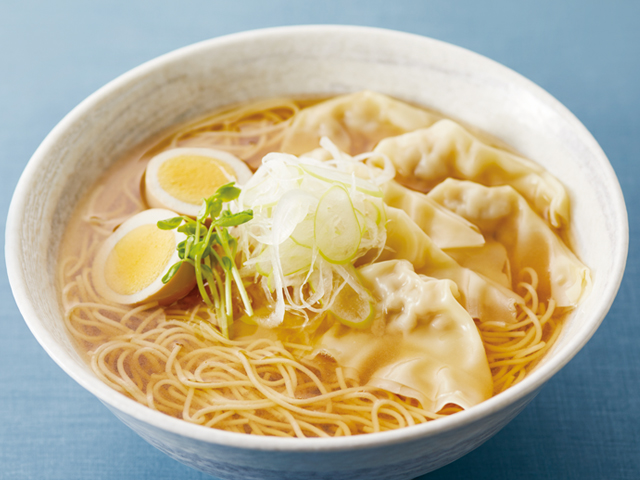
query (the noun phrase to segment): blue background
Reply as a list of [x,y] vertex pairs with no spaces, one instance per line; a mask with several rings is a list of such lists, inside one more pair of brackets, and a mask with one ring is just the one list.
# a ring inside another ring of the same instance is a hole
[[[577,357],[553,379],[531,405],[499,434],[471,454],[423,479],[568,479],[640,479],[640,334],[638,313],[640,198],[637,187],[640,176],[640,1],[476,1],[334,0],[309,2],[285,0],[186,1],[182,2],[129,0],[98,2],[83,0],[0,0],[0,220],[4,225],[12,191],[31,154],[56,123],[87,95],[130,68],[165,52],[200,40],[249,29],[290,24],[331,23],[377,26],[413,32],[457,44],[497,60],[539,84],[571,109],[601,143],[620,179],[629,210],[631,243],[626,275],[614,305],[599,331]],[[212,478],[171,460],[143,441],[111,415],[106,408],[63,373],[36,343],[14,305],[4,267],[0,271],[0,455],[0,479],[193,479]]]

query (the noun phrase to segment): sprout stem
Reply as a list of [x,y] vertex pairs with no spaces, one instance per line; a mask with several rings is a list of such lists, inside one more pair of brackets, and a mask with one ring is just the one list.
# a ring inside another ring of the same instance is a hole
[[[233,318],[232,280],[236,282],[248,316],[254,315],[251,304],[235,264],[235,253],[237,242],[228,232],[226,227],[237,226],[247,222],[254,216],[250,209],[233,215],[229,209],[222,211],[223,204],[237,199],[240,193],[239,189],[231,183],[219,188],[214,195],[204,200],[203,206],[195,221],[187,217],[177,217],[159,222],[158,227],[164,230],[178,228],[183,224],[182,230],[188,235],[184,245],[184,253],[178,248],[181,260],[194,266],[197,286],[200,294],[207,307],[214,311],[218,319],[218,325],[224,337],[229,338],[229,320]],[[167,283],[179,268],[174,268],[174,271],[164,277],[162,282]],[[224,253],[221,255],[215,248],[216,243],[220,245]],[[207,229],[205,222],[208,217],[212,221]],[[224,272],[224,280],[220,277],[219,268]],[[206,292],[205,279],[211,293]],[[212,238],[215,229],[217,238]],[[234,249],[228,244],[231,239]],[[195,229],[191,226],[195,222]]]

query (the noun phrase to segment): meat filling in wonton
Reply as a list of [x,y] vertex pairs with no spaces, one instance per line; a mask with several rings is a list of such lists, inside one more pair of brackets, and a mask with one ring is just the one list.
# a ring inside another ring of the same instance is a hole
[[477,226],[486,239],[492,239],[503,245],[507,251],[511,268],[518,272],[528,267],[536,271],[539,278],[538,295],[543,302],[551,298],[561,307],[572,307],[576,305],[585,291],[589,289],[591,282],[589,269],[583,265],[552,229],[537,215],[522,196],[510,186],[488,187],[476,183],[448,179],[429,192],[428,197]]
[[374,334],[375,327],[365,330],[349,328],[337,323],[322,336],[316,351],[334,358],[343,368],[346,376],[368,385],[379,387],[398,394],[419,399],[425,409],[437,412],[449,403],[468,408],[492,396],[492,379],[481,338],[472,318],[457,300],[458,289],[451,280],[439,280],[415,273],[410,263],[403,260],[390,260],[361,268],[360,273],[364,283],[378,300],[376,322],[383,322],[378,327],[384,333]]
[[397,171],[397,180],[419,190],[428,191],[448,177],[465,180],[469,180],[489,186],[510,185],[524,197],[534,207],[536,211],[554,227],[558,228],[568,224],[569,212],[569,200],[565,190],[558,180],[540,166],[531,161],[500,149],[486,145],[458,124],[450,120],[441,120],[428,128],[424,128],[402,135],[382,140],[374,151],[387,155],[394,164]]
[[286,133],[282,146],[283,152],[299,155],[317,148],[321,137],[326,136],[344,152],[353,154],[370,151],[382,139],[429,126],[439,119],[436,116],[423,110],[375,92],[365,91],[337,97],[300,111],[290,129]]

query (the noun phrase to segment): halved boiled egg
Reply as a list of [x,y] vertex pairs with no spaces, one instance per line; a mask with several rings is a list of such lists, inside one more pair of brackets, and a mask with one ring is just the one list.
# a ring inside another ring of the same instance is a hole
[[195,217],[199,212],[203,199],[212,196],[220,186],[232,182],[242,185],[252,176],[252,172],[242,160],[227,152],[205,148],[176,148],[160,153],[151,159],[146,169],[144,181],[143,196],[150,207],[166,208],[182,214]]
[[120,304],[131,305],[149,301],[157,301],[161,304],[169,304],[183,297],[192,290],[196,282],[194,269],[189,263],[183,263],[177,272],[167,284],[163,284],[162,279],[172,265],[180,260],[176,248],[178,243],[186,239],[186,235],[175,230],[162,230],[157,227],[157,222],[178,216],[175,212],[164,209],[149,209],[135,215],[126,221],[112,234],[104,242],[100,248],[94,261],[93,280],[97,292],[107,299]]

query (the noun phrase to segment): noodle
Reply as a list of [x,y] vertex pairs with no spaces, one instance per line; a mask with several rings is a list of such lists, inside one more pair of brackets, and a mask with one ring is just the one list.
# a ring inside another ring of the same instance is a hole
[[300,108],[299,104],[289,99],[270,99],[228,109],[187,125],[171,135],[167,144],[163,144],[163,148],[187,147],[192,146],[218,148],[230,152],[247,162],[251,167],[256,168],[264,155],[270,151],[277,150],[284,136],[285,131]]
[[[237,432],[286,437],[312,437],[345,436],[390,430],[426,422],[462,410],[457,405],[448,405],[438,412],[427,411],[415,400],[369,386],[358,385],[347,378],[339,365],[329,362],[318,364],[306,359],[313,347],[266,338],[227,340],[213,327],[211,315],[204,304],[191,298],[165,308],[152,301],[133,308],[110,303],[96,293],[91,280],[91,262],[101,241],[129,216],[146,208],[139,193],[140,177],[148,160],[154,152],[171,147],[191,146],[220,148],[235,154],[254,167],[266,152],[278,149],[287,128],[300,108],[300,103],[287,99],[274,99],[227,109],[182,127],[148,149],[134,162],[94,189],[81,214],[70,228],[78,236],[73,246],[65,249],[59,263],[59,275],[66,328],[88,357],[94,373],[110,387],[153,409],[195,424]],[[475,320],[485,348],[496,394],[520,382],[558,338],[563,311],[556,309],[554,301],[540,302],[537,291],[538,277],[533,268],[519,272],[519,287],[526,304],[517,304],[518,314],[515,323]],[[108,187],[116,182],[123,187],[124,196]]]

